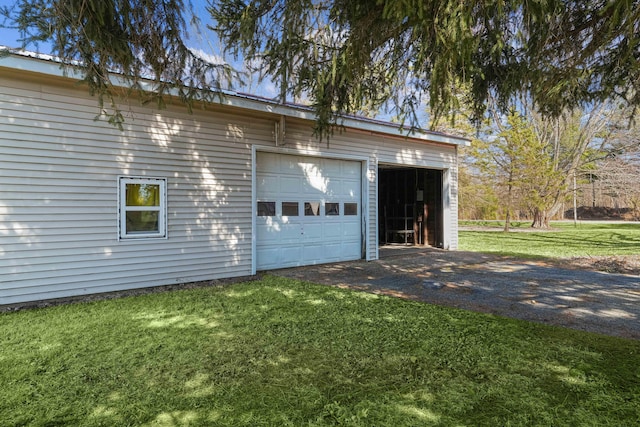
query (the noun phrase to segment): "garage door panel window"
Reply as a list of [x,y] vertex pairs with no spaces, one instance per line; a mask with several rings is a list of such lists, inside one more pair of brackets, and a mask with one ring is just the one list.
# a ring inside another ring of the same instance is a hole
[[257,204],[257,215],[260,217],[272,217],[276,215],[276,204],[275,202],[267,201],[259,201]]
[[320,214],[320,202],[305,202],[305,216],[319,216]]
[[344,203],[344,215],[347,216],[353,216],[358,215],[358,204],[356,203]]
[[337,216],[341,213],[339,208],[340,204],[338,203],[337,203],[330,202],[325,204],[325,215],[328,216]]
[[297,202],[282,202],[282,215],[285,216],[299,216],[299,203]]
[[120,177],[118,189],[119,193],[119,239],[149,238],[167,238],[166,213],[166,178],[152,178]]

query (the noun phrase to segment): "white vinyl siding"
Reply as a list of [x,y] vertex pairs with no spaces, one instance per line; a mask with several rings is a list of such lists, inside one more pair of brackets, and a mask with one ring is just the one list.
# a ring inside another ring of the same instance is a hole
[[[271,125],[268,121],[238,117],[230,114],[198,113],[191,115],[180,109],[159,111],[124,106],[127,117],[123,132],[101,120],[95,121],[96,101],[78,91],[0,79],[0,172],[0,304],[228,277],[251,275],[251,141],[271,140]],[[169,238],[164,240],[118,240],[118,205],[117,176],[167,177],[167,223]]]

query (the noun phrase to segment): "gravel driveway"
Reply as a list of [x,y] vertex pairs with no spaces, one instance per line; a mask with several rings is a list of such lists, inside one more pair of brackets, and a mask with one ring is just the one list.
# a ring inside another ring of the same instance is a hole
[[313,282],[356,289],[436,304],[466,309],[622,337],[640,339],[640,276],[616,274],[552,265],[544,262],[528,261],[477,253],[444,251],[431,248],[401,248],[382,253],[380,260],[370,262],[358,261],[276,270],[272,274]]

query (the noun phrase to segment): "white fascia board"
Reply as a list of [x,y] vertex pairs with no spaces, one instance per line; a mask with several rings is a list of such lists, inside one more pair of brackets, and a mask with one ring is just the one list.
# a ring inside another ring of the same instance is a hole
[[[460,137],[435,132],[431,132],[417,129],[412,131],[406,130],[395,124],[378,121],[348,117],[341,117],[338,124],[347,128],[352,128],[365,131],[390,135],[396,137],[404,137],[424,141],[435,142],[453,145],[470,146],[470,140]],[[225,98],[221,102],[222,104],[236,107],[246,109],[312,121],[315,121],[316,117],[311,108],[289,106],[267,101],[263,101],[240,96],[233,94],[225,94]]]
[[[442,143],[452,145],[466,146],[470,145],[470,141],[465,138],[440,133],[421,130],[406,130],[395,124],[372,120],[349,117],[341,117],[339,125],[360,130],[417,140]],[[37,73],[55,77],[82,79],[84,75],[72,65],[65,66],[54,56],[21,51],[9,55],[0,59],[0,67]],[[223,91],[223,96],[219,104],[248,110],[312,121],[316,121],[316,116],[310,108],[302,106],[295,106],[279,104],[275,102],[253,98],[249,96],[243,96],[227,91]],[[113,73],[110,78],[114,85],[122,87],[128,86],[125,78]],[[141,88],[151,91],[153,90],[153,81],[141,81]],[[171,91],[170,95],[177,95],[177,91]],[[0,50],[4,49],[0,45]]]
[[[24,51],[17,53],[12,53],[5,57],[0,58],[0,68],[6,68],[43,74],[55,77],[61,77],[82,79],[83,75],[78,70],[71,66],[65,66],[53,56]],[[0,45],[0,51],[5,48]]]

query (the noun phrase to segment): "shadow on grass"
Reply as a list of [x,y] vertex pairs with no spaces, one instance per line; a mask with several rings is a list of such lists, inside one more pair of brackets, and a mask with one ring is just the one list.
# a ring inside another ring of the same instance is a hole
[[[640,222],[609,222],[587,221],[579,221],[577,225],[570,221],[563,221],[561,222],[555,221],[551,223],[551,230],[575,231],[588,230],[617,230],[640,231]],[[486,221],[482,220],[468,221],[460,220],[458,226],[465,227],[485,227],[492,229],[500,230],[504,228],[504,221]],[[511,229],[525,229],[536,230],[530,226],[532,221],[513,221],[509,224]]]
[[635,222],[624,223],[618,222],[613,223],[601,222],[603,223],[596,222],[580,223],[576,226],[570,222],[563,222],[561,223],[552,223],[552,227],[561,229],[566,230],[619,230],[636,231],[640,231],[640,222]]
[[0,381],[11,386],[0,389],[0,415],[7,425],[35,424],[128,425],[352,425],[487,425],[630,424],[637,420],[638,409],[633,400],[637,396],[640,343],[536,325],[529,323],[267,276],[262,282],[235,285],[224,289],[199,289],[0,315]]

